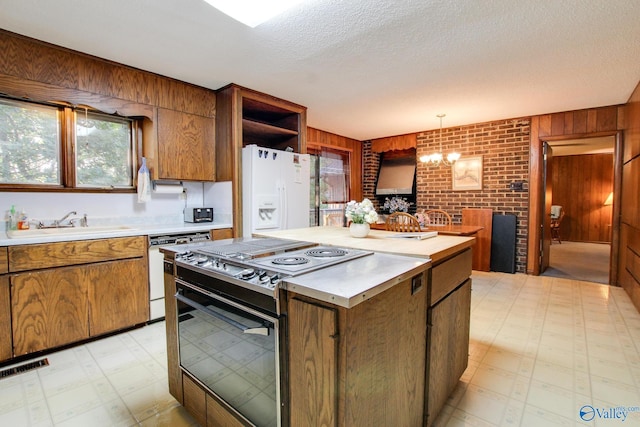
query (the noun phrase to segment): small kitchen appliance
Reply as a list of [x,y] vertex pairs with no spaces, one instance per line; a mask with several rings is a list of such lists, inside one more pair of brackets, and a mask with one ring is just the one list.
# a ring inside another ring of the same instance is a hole
[[184,221],[190,223],[213,222],[213,208],[209,207],[197,207],[187,206],[184,210]]

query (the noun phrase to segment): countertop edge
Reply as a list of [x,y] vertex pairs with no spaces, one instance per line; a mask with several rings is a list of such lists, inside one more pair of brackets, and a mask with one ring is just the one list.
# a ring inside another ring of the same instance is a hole
[[51,236],[44,236],[25,238],[9,238],[5,232],[0,232],[0,246],[10,246],[58,242],[84,240],[89,240],[136,236],[147,236],[195,232],[200,232],[218,229],[232,228],[232,223],[214,223],[182,223],[147,225],[143,225],[135,224],[130,226],[129,224],[120,224],[132,228],[94,233]]

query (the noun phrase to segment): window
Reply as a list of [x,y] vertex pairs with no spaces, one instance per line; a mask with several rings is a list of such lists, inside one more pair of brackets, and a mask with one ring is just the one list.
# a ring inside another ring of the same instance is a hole
[[61,180],[60,161],[61,138],[59,109],[52,107],[4,99],[0,98],[0,182],[4,184],[26,184],[59,185]]
[[76,134],[75,141],[76,187],[132,187],[133,177],[132,158],[133,146],[132,148],[131,121],[126,119],[94,114],[88,114],[85,110],[84,114],[76,111]]
[[135,136],[136,122],[131,119],[92,112],[87,109],[51,106],[4,98],[0,98],[0,186],[5,187],[34,188],[41,189],[51,188],[80,189],[132,189],[136,162],[135,149]]
[[349,184],[350,180],[350,152],[324,147],[317,149],[310,147],[308,151],[311,155],[312,161],[311,191],[312,197],[311,203],[312,207],[311,224],[342,226],[345,220],[344,213],[345,204],[350,200]]

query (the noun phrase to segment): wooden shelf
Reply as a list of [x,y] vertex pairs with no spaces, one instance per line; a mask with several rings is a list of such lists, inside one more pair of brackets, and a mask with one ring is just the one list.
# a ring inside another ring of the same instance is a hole
[[285,137],[287,138],[298,135],[298,131],[284,128],[263,122],[245,118],[242,119],[243,129],[243,137],[248,137],[276,138]]

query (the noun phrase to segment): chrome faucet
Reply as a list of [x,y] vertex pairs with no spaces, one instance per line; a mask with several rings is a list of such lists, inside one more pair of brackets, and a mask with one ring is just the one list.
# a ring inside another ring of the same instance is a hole
[[[54,221],[54,225],[57,227],[59,227],[63,221],[64,221],[72,215],[77,215],[77,213],[76,211],[72,211],[68,213],[60,219]],[[72,224],[74,223],[70,222],[71,225],[74,225]]]

